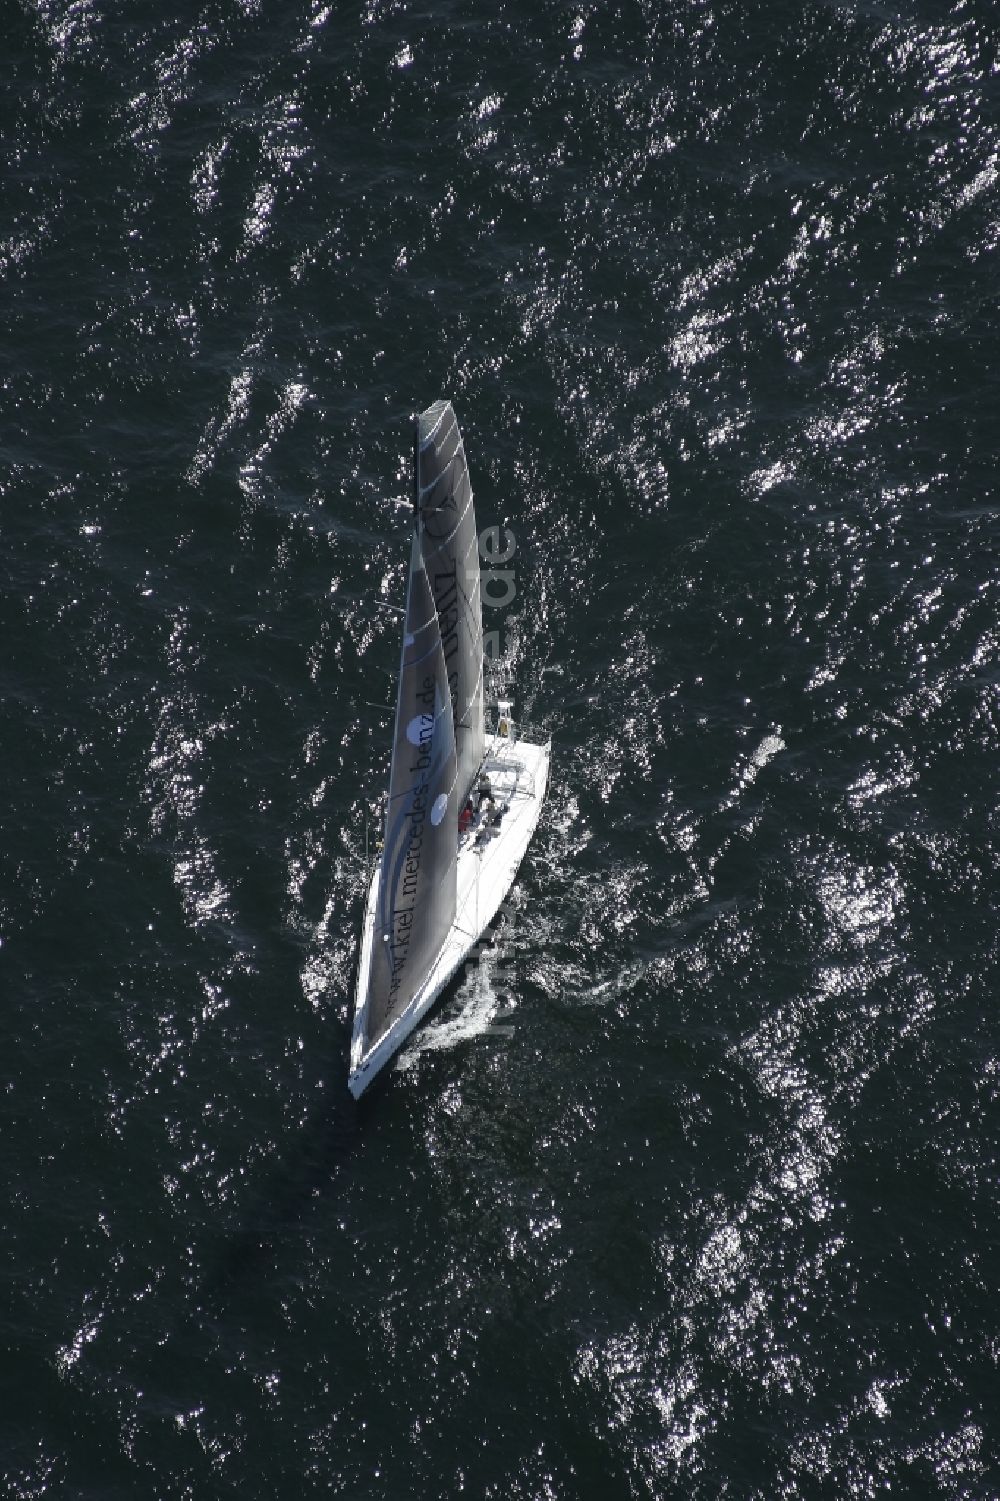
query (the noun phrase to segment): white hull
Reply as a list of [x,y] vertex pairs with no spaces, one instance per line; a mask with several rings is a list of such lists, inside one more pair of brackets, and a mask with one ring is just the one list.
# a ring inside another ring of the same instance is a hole
[[376,864],[367,900],[358,970],[348,1087],[357,1099],[380,1070],[391,1060],[447,986],[493,919],[510,888],[539,819],[548,776],[551,742],[536,744],[514,738],[494,736],[487,740],[485,769],[489,774],[498,807],[508,806],[498,826],[487,833],[474,828],[460,840],[457,864],[457,897],[455,921],[427,977],[410,1004],[369,1051],[364,1053],[365,1025],[364,1008],[372,956],[379,872]]

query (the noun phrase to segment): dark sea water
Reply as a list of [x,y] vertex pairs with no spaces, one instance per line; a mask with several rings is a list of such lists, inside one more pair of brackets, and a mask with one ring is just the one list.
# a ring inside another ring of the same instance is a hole
[[[0,1436],[5,1497],[594,1499],[991,1498],[1000,1495],[998,860],[1000,13],[989,0],[927,3],[331,3],[9,0],[3,10],[0,511],[3,857],[0,909],[6,1330]],[[522,713],[553,728],[553,779],[541,826],[488,952],[357,1109],[345,1094],[345,1054],[365,870],[365,815],[384,791],[400,620],[407,558],[411,413],[448,396],[463,425],[481,524],[511,529],[514,600],[494,614]]]

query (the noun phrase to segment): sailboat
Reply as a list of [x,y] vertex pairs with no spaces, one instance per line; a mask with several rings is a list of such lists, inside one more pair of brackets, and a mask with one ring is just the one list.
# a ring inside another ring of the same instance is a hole
[[396,1054],[473,950],[509,891],[539,819],[549,771],[551,740],[527,740],[512,717],[510,699],[499,699],[492,728],[487,732],[478,535],[463,442],[451,403],[438,400],[415,423],[414,520],[384,837],[367,896],[358,964],[348,1086],[356,1099]]

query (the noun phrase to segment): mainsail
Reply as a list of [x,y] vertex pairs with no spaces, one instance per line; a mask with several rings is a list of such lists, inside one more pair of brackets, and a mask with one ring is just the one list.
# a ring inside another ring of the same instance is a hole
[[365,1030],[368,1046],[407,1008],[429,972],[455,919],[458,799],[456,791],[456,753],[452,703],[436,606],[424,560],[418,523],[412,546],[385,835],[377,898]]
[[439,400],[420,415],[417,425],[416,452],[416,500],[422,553],[437,612],[452,707],[457,755],[457,788],[459,805],[464,804],[481,765],[484,753],[483,650],[478,544],[472,494],[461,435],[451,403]]

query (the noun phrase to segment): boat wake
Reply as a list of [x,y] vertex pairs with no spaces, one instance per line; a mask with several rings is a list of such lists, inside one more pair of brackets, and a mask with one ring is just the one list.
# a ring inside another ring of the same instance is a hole
[[505,1035],[510,1029],[511,1023],[499,1020],[508,1010],[507,997],[496,990],[493,974],[494,966],[485,956],[458,991],[450,1011],[415,1034],[398,1058],[397,1067],[400,1071],[409,1071],[417,1065],[422,1053],[448,1051],[484,1035]]

